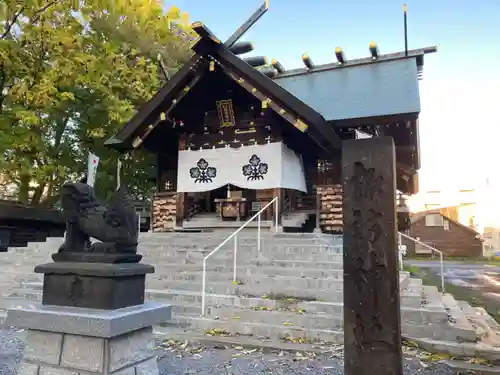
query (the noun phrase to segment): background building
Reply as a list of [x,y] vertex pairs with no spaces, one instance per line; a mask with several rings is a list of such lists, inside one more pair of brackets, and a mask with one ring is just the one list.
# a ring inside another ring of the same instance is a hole
[[[444,256],[455,257],[472,257],[476,258],[483,255],[483,241],[480,235],[473,229],[455,220],[452,216],[456,216],[458,211],[454,207],[440,208],[421,212],[412,215],[409,235],[418,240],[443,252]],[[403,242],[407,247],[408,255],[425,256],[435,256],[439,255],[426,247],[403,238]],[[452,215],[449,216],[444,212],[448,212]]]
[[436,189],[424,191],[411,197],[409,201],[410,209],[414,212],[419,212],[440,209],[443,214],[451,218],[455,221],[476,231],[482,233],[484,225],[484,219],[479,202],[479,190],[468,188],[467,189],[445,190]]

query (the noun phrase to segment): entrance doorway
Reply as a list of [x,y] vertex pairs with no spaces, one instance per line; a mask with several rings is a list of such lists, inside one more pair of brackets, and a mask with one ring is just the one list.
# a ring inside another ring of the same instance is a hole
[[246,220],[253,211],[254,205],[258,212],[258,195],[256,190],[240,188],[234,185],[225,185],[221,187],[210,191],[194,193],[187,193],[187,212],[186,219],[189,220],[198,215],[202,215],[198,217],[217,217],[221,220]]

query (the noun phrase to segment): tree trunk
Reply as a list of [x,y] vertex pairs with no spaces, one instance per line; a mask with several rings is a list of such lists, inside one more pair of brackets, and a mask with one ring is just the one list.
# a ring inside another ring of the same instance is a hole
[[31,200],[31,204],[34,205],[38,205],[43,195],[44,189],[45,191],[46,182],[41,182],[35,189]]
[[21,203],[26,204],[30,203],[29,202],[29,196],[30,188],[29,184],[31,180],[31,175],[27,174],[23,174],[20,178],[20,181],[18,195],[18,199]]

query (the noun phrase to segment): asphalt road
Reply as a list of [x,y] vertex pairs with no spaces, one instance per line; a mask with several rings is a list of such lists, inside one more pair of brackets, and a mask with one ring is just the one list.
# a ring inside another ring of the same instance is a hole
[[[462,287],[477,290],[490,297],[500,300],[500,267],[493,265],[477,263],[472,263],[452,261],[444,261],[444,275],[446,282]],[[423,269],[427,269],[438,275],[441,275],[440,265],[440,261],[404,260],[404,264],[416,266]]]

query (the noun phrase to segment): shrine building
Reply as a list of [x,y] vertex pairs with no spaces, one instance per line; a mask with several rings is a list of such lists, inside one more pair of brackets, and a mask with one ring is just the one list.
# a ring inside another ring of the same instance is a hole
[[[107,145],[124,152],[143,147],[157,156],[156,192],[153,198],[152,231],[165,231],[222,227],[238,227],[274,197],[279,197],[278,225],[290,231],[310,231],[319,225],[324,232],[338,233],[342,231],[341,141],[361,136],[392,136],[396,146],[398,191],[413,195],[418,189],[417,172],[419,168],[418,119],[420,108],[419,87],[425,54],[437,51],[436,46],[383,55],[374,43],[370,44],[368,57],[350,61],[338,47],[335,52],[336,62],[316,66],[310,56],[302,55],[303,69],[286,70],[276,59],[269,64],[264,57],[240,57],[253,49],[250,43],[240,42],[229,47],[220,41],[201,22],[192,25],[199,38],[192,48],[194,55],[118,133],[107,141]],[[262,217],[262,226],[273,226],[276,212],[271,205]]]

